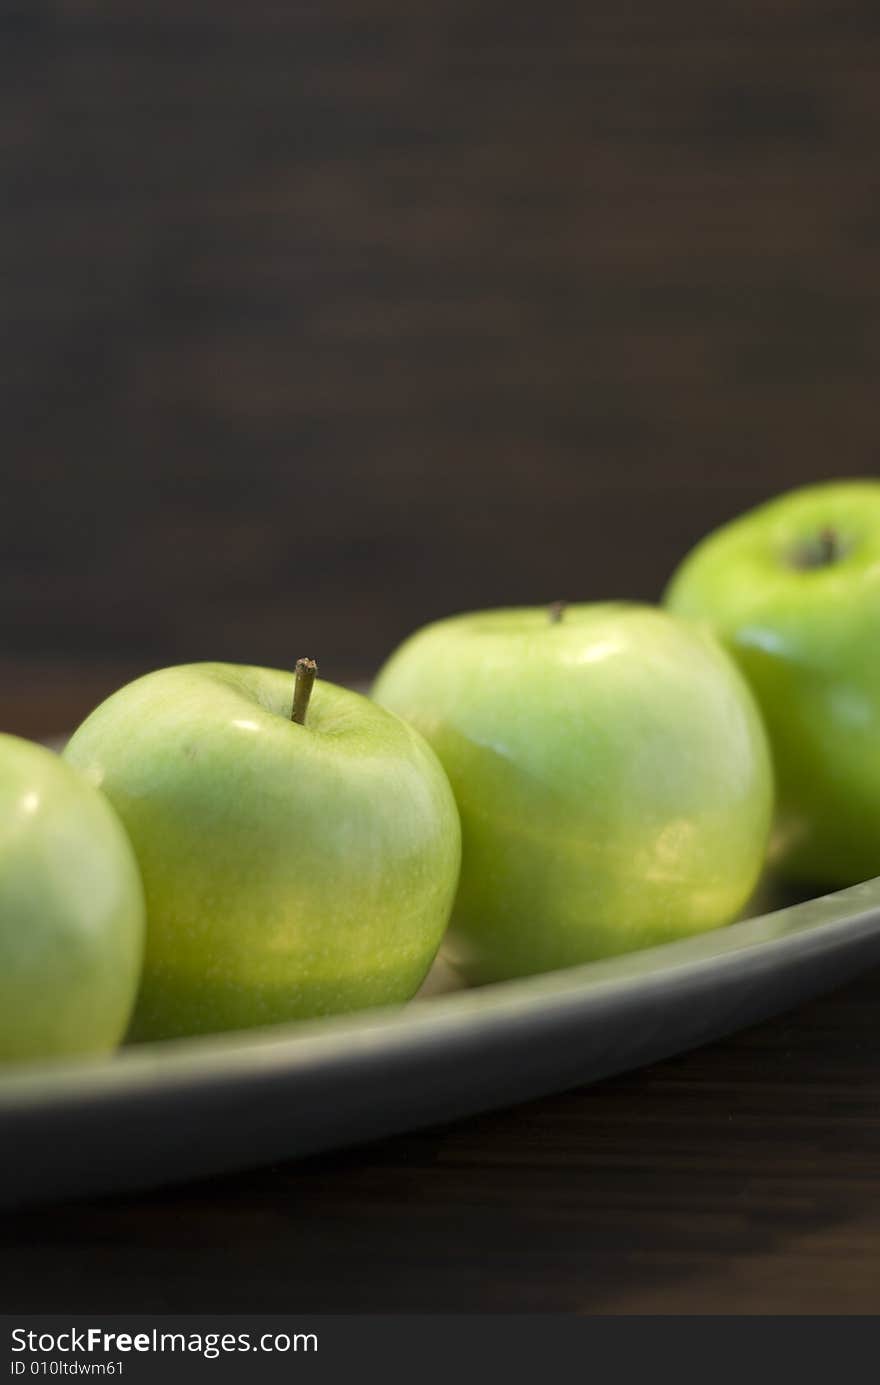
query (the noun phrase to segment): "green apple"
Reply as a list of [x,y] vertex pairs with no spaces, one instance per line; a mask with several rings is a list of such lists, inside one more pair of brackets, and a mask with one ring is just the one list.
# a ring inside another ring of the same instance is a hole
[[283,671],[214,663],[167,668],[139,679],[112,695],[81,725],[64,752],[114,804],[135,847],[145,886],[148,921],[144,978],[131,1037],[152,1038],[245,1027],[405,1001],[417,990],[439,946],[454,896],[460,860],[460,827],[450,787],[432,751],[410,727],[352,691],[322,681],[293,708],[294,677]]
[[70,766],[48,749],[7,734],[0,739],[0,1061],[96,1054],[111,1050],[120,1040],[129,1021],[140,976],[144,929],[144,898],[135,857],[121,824],[106,801]]
[[664,599],[671,610],[709,622],[737,661],[760,703],[771,741],[778,789],[778,825],[773,862],[783,874],[807,884],[846,885],[880,874],[880,482],[852,481],[810,486],[784,495],[738,518],[697,545],[675,574]]
[[479,982],[547,970],[671,940],[729,922],[745,904],[761,870],[772,809],[772,777],[766,739],[754,701],[732,662],[712,637],[654,608],[611,603],[537,609],[506,609],[459,616],[430,625],[406,641],[381,671],[373,695],[416,726],[433,745],[451,781],[462,819],[462,873],[450,932],[449,955],[470,979]]

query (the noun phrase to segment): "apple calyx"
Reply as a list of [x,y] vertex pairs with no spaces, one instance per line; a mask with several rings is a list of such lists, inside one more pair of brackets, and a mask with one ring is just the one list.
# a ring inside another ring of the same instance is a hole
[[547,609],[548,619],[551,624],[556,624],[561,622],[568,604],[566,601],[557,600],[549,604]]
[[815,536],[798,546],[792,557],[793,565],[805,571],[829,566],[840,560],[844,551],[838,531],[831,526],[825,526]]
[[312,658],[299,658],[296,663],[291,719],[294,723],[304,726],[306,722],[307,711],[318,669],[317,663]]

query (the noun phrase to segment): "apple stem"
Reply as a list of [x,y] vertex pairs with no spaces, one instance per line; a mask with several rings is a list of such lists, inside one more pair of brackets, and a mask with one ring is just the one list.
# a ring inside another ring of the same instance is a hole
[[561,622],[568,604],[567,602],[558,600],[551,603],[547,608],[549,623],[556,624]]
[[825,526],[818,533],[815,538],[802,546],[793,556],[794,565],[804,570],[817,569],[833,565],[842,557],[842,551],[840,537],[836,529],[831,526]]
[[295,667],[295,677],[291,718],[293,722],[304,726],[311,696],[318,670],[316,661],[309,658],[302,658],[297,660]]
[[834,562],[838,555],[838,538],[835,529],[829,526],[823,528],[819,536],[820,565],[828,565]]

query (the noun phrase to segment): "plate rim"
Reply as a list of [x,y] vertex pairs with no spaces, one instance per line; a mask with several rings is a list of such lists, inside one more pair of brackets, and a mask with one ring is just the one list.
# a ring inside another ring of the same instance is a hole
[[557,1023],[584,1007],[613,1005],[624,997],[647,999],[674,989],[703,971],[775,967],[789,953],[797,957],[811,939],[810,951],[826,951],[830,943],[851,941],[880,929],[880,882],[878,878],[767,912],[708,932],[569,968],[413,1000],[409,1004],[257,1028],[129,1045],[108,1055],[17,1064],[6,1073],[0,1066],[0,1117],[107,1104],[122,1098],[177,1095],[189,1088],[222,1087],[226,1082],[252,1076],[271,1079],[282,1073],[330,1071],[338,1066],[455,1044],[464,1045],[486,1034],[498,1035],[531,1022]]

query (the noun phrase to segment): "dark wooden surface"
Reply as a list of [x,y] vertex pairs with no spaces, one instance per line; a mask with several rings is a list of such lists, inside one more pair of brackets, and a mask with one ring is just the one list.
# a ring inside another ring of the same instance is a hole
[[[713,1046],[608,1082],[439,1129],[404,1136],[367,1147],[145,1195],[28,1210],[0,1217],[0,1303],[5,1311],[575,1311],[589,1313],[874,1313],[880,1309],[880,973],[875,972],[816,1002]],[[30,669],[9,667],[0,691],[0,713],[11,730],[37,731],[35,717],[58,728],[115,676],[111,668],[79,675],[71,668],[29,702]]]
[[528,5],[512,0],[253,0],[8,0],[0,9],[0,260],[3,264],[0,627],[5,651],[32,656],[111,655],[159,663],[206,656],[279,663],[314,652],[329,676],[374,665],[408,629],[451,609],[521,601],[655,595],[683,550],[706,529],[761,497],[809,478],[876,471],[880,198],[880,9],[873,0],[644,0]]
[[[706,529],[767,494],[812,478],[877,472],[880,9],[873,0],[757,0],[709,6],[690,0],[524,5],[494,0],[321,0],[321,4],[175,0],[12,0],[0,10],[0,257],[4,266],[0,399],[0,726],[33,734],[60,733],[123,678],[156,664],[205,656],[282,663],[313,652],[329,677],[370,670],[407,630],[453,608],[564,597],[654,596],[684,549]],[[482,1309],[876,1311],[880,1276],[880,978],[867,978],[832,997],[721,1045],[599,1087],[359,1151],[162,1194],[23,1214],[2,1220],[2,1301],[7,1308]]]

